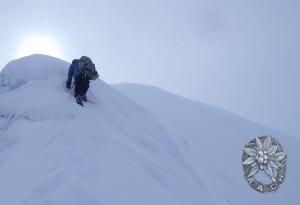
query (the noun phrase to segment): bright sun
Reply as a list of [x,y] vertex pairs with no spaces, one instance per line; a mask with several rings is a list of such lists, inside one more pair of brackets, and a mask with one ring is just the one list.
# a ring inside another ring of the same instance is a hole
[[56,42],[50,38],[48,37],[41,36],[37,37],[32,37],[25,40],[22,44],[18,53],[18,57],[29,56],[27,55],[36,54],[43,54],[52,56],[57,57],[61,57],[61,54],[60,49]]

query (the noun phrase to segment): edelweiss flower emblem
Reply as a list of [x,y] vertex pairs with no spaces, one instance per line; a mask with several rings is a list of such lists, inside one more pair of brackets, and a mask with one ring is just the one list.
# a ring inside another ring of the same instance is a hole
[[[285,171],[286,155],[283,151],[281,145],[271,136],[261,136],[263,137],[258,137],[251,141],[245,146],[243,154],[243,167],[245,174],[244,176],[247,180],[251,187],[258,191],[263,192],[269,192],[276,191],[281,183],[282,183],[285,177]],[[263,183],[256,180],[255,176],[259,171],[263,171],[270,179],[272,183],[268,184],[267,185]]]

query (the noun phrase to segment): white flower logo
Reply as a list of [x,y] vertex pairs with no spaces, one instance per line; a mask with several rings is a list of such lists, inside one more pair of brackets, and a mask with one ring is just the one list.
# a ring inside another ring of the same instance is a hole
[[247,165],[250,166],[250,171],[249,171],[247,176],[249,177],[253,176],[259,172],[260,171],[264,170],[264,171],[270,178],[274,183],[276,180],[274,174],[275,171],[283,167],[282,161],[286,156],[285,152],[278,151],[278,145],[273,145],[272,138],[271,136],[267,136],[263,141],[263,143],[257,136],[255,140],[256,144],[257,145],[252,147],[254,148],[244,148],[244,152],[250,157],[246,158],[243,162],[243,165]]

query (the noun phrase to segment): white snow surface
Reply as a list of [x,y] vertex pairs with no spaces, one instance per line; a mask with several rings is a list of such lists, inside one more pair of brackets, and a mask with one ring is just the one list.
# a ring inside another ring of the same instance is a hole
[[[42,55],[33,55],[10,62],[0,73],[0,196],[1,204],[10,205],[128,205],[152,205],[245,204],[271,204],[275,205],[288,204],[300,204],[299,186],[299,154],[300,144],[298,139],[288,136],[229,113],[206,105],[188,100],[153,87],[133,84],[120,84],[111,86],[100,80],[93,81],[87,95],[89,101],[82,107],[75,103],[72,91],[65,88],[69,64],[59,59]],[[251,189],[244,179],[241,161],[243,146],[254,137],[271,132],[281,143],[288,156],[287,178],[276,194],[261,194]]]

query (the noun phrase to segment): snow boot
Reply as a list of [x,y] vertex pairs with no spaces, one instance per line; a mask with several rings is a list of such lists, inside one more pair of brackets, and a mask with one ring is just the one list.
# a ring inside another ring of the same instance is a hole
[[78,95],[75,97],[77,104],[78,104],[82,106],[83,106],[82,100],[80,95]]

